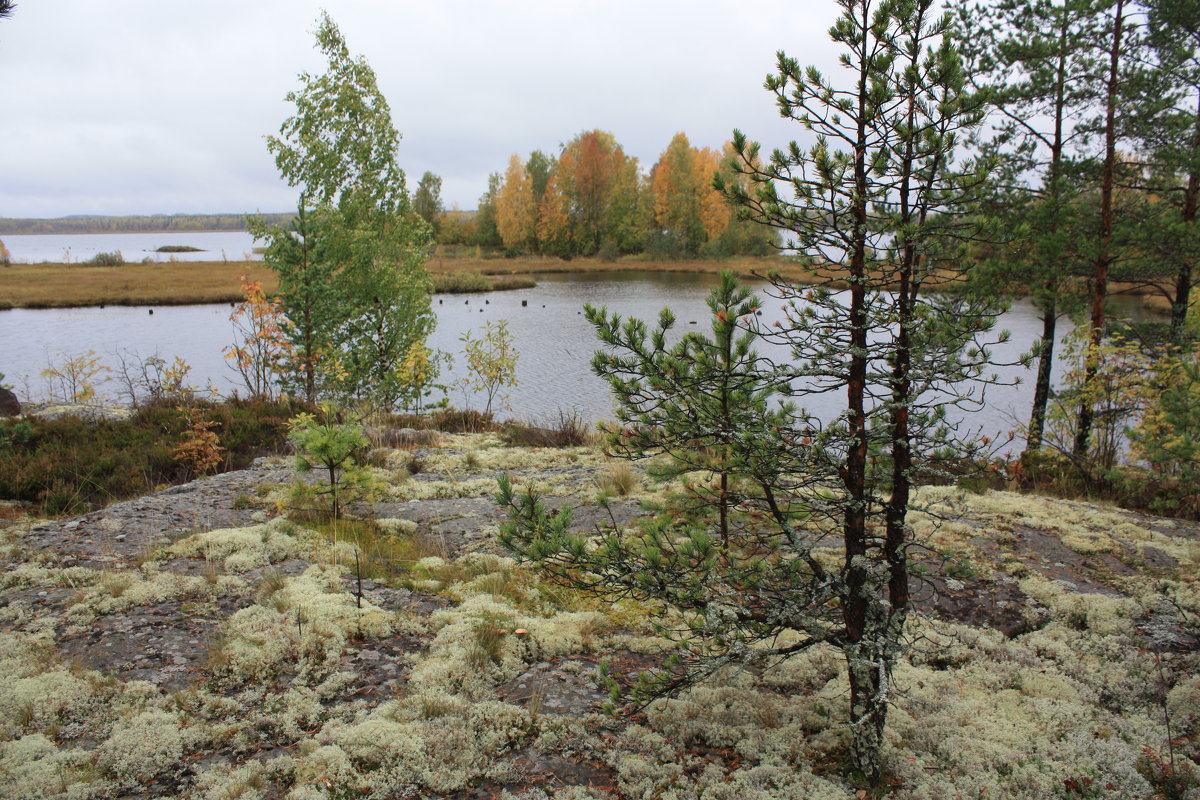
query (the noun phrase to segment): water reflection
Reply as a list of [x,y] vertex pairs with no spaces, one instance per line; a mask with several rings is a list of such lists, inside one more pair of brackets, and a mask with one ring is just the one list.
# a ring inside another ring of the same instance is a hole
[[[463,373],[459,336],[490,321],[507,320],[520,356],[517,370],[518,386],[510,390],[508,401],[514,416],[538,423],[556,422],[560,413],[577,414],[590,422],[613,416],[607,384],[591,373],[589,361],[598,344],[582,313],[582,304],[602,305],[624,316],[636,316],[653,323],[665,305],[676,313],[679,332],[707,328],[706,296],[716,277],[681,273],[629,273],[541,275],[536,288],[479,295],[436,295],[433,302],[439,321],[430,345],[455,355],[455,362],[445,380],[452,385]],[[228,305],[203,305],[155,308],[119,307],[57,310],[13,310],[0,313],[0,368],[22,396],[42,396],[46,388],[40,372],[52,360],[89,350],[105,355],[110,366],[116,366],[114,353],[182,357],[192,366],[194,383],[210,381],[224,394],[237,388],[236,376],[223,359],[221,350],[233,340]],[[1033,371],[1017,368],[998,370],[1005,381],[1023,379],[1023,385],[990,387],[985,407],[969,419],[987,435],[1010,430],[1027,416]],[[1037,312],[1027,302],[1019,301],[1002,317],[998,326],[1012,332],[1011,341],[994,349],[998,361],[1012,361],[1030,349],[1042,327]],[[822,416],[831,416],[841,396],[822,396],[813,410]],[[451,389],[451,401],[457,406],[482,402]],[[764,302],[764,320],[779,314],[777,302]],[[117,386],[110,384],[106,391],[115,395]]]

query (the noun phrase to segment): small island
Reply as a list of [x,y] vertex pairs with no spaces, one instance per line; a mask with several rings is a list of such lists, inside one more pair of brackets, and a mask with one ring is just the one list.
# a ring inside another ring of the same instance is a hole
[[158,247],[155,252],[162,253],[203,252],[202,248],[184,245],[167,245]]

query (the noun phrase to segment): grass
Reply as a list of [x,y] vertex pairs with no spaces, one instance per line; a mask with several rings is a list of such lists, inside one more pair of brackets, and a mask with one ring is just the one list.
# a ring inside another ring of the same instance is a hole
[[494,291],[536,287],[536,280],[522,276],[488,276],[482,272],[470,270],[458,270],[453,272],[435,272],[431,274],[436,292],[453,294],[470,293],[481,293]]
[[261,282],[268,292],[275,290],[277,284],[274,273],[259,262],[216,262],[134,263],[111,267],[89,266],[78,264],[15,264],[0,270],[0,308],[44,308],[107,305],[174,305],[241,301],[240,277],[244,275]]
[[[13,264],[0,270],[0,308],[51,308],[114,305],[173,305],[238,302],[243,299],[240,280],[243,275],[261,283],[268,294],[276,291],[278,283],[274,273],[258,261],[196,261],[164,263],[128,263],[118,266],[96,266],[84,264]],[[449,293],[482,292],[533,287],[537,282],[525,275],[489,276],[478,270],[457,268],[452,270],[430,269],[436,291]]]
[[360,574],[363,579],[383,583],[392,583],[407,576],[409,569],[421,559],[430,556],[446,557],[446,550],[439,540],[422,531],[409,535],[388,533],[373,521],[343,518],[336,520],[310,514],[292,514],[293,518],[301,521],[304,526],[317,531],[333,541],[353,543],[358,549],[359,557],[357,564],[353,558],[344,557],[342,563],[351,570],[350,574]]
[[[274,273],[258,261],[207,261],[203,262],[138,263],[107,267],[73,264],[15,264],[0,269],[0,308],[41,308],[107,305],[171,305],[241,301],[240,278],[243,274],[261,283],[269,294],[278,288]],[[795,261],[774,257],[741,257],[719,260],[667,260],[631,255],[610,261],[597,258],[562,259],[536,256],[506,257],[476,256],[472,247],[459,254],[431,258],[426,265],[438,293],[483,292],[534,287],[536,273],[605,273],[630,271],[665,273],[716,274],[727,269],[746,279],[774,271],[797,284],[811,284],[823,279],[815,269]],[[1140,293],[1148,290],[1116,282],[1110,286],[1113,293]],[[1163,300],[1152,293],[1145,295],[1148,307]],[[956,286],[948,282],[939,288],[946,291]],[[836,281],[829,285],[836,289],[843,285]]]

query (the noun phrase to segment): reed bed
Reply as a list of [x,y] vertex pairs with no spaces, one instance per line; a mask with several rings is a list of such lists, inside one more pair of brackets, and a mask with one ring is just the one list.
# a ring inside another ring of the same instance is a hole
[[[110,267],[79,264],[39,263],[0,267],[0,308],[45,308],[114,305],[169,305],[237,302],[243,298],[239,283],[243,275],[260,282],[269,294],[277,289],[276,275],[259,261],[180,262],[162,263],[133,263]],[[774,272],[799,285],[824,281],[818,270],[789,259],[744,257],[721,260],[652,260],[639,255],[608,261],[592,258],[564,259],[528,256],[510,258],[448,257],[430,259],[427,265],[436,292],[471,293],[535,287],[535,274],[636,272],[716,274],[728,269],[741,278],[756,278]],[[1111,288],[1114,293],[1143,294],[1147,307],[1165,311],[1166,302],[1145,287],[1114,283]],[[928,284],[939,291],[953,291],[959,284],[948,274],[945,280]]]
[[15,264],[0,269],[0,308],[45,308],[114,305],[171,305],[234,302],[243,299],[240,281],[242,275],[261,282],[269,293],[278,286],[274,273],[259,262],[231,262],[212,262],[133,263],[110,267],[90,266],[79,264]]

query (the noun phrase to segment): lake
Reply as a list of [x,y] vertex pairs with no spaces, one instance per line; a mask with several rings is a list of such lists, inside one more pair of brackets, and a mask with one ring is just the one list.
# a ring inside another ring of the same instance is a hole
[[[155,262],[186,261],[243,261],[261,258],[252,251],[257,244],[249,232],[219,231],[214,232],[111,233],[95,234],[5,234],[0,237],[9,251],[11,260],[20,263],[81,263],[101,252],[120,251],[126,262],[140,262],[146,259]],[[154,251],[163,246],[185,246],[199,248],[199,252],[161,253]]]
[[[662,306],[671,306],[679,319],[678,330],[708,330],[705,299],[715,276],[632,272],[619,273],[539,275],[536,288],[479,295],[434,295],[433,306],[439,321],[430,346],[454,354],[455,363],[445,379],[448,384],[463,374],[460,335],[489,321],[507,320],[519,354],[517,387],[508,390],[511,415],[533,423],[556,423],[560,413],[576,414],[591,422],[613,417],[608,385],[590,372],[589,360],[597,345],[592,328],[583,317],[581,307],[586,302],[654,322]],[[223,359],[221,350],[233,341],[227,304],[169,307],[119,307],[41,310],[18,309],[0,312],[0,369],[22,398],[44,396],[47,387],[39,372],[49,363],[92,349],[115,368],[119,352],[141,359],[156,354],[169,360],[179,355],[192,366],[192,382],[201,385],[209,382],[224,395],[238,388],[237,377]],[[1023,385],[989,387],[986,408],[969,416],[970,424],[990,436],[1013,429],[1016,421],[1027,418],[1033,371],[1012,367],[1000,370],[1002,377],[1023,379]],[[997,361],[1011,361],[1028,351],[1040,332],[1040,318],[1029,302],[1019,301],[1001,318],[999,326],[1011,332],[1011,341],[993,349]],[[831,416],[842,396],[819,397],[812,408],[823,416]],[[482,399],[451,390],[450,399],[456,406],[482,408]],[[779,315],[777,302],[764,302],[764,321]],[[101,390],[115,398],[118,386],[111,382]]]

